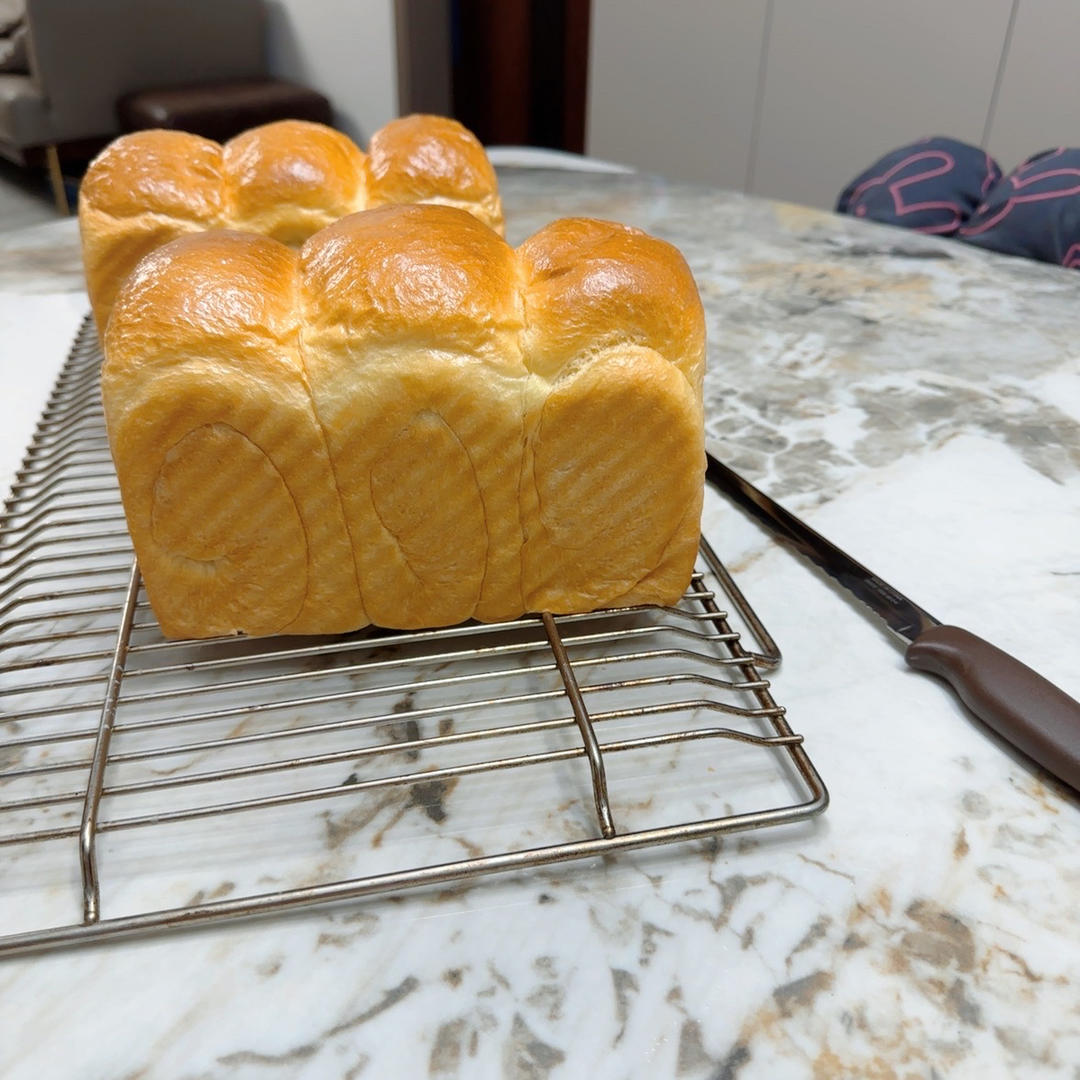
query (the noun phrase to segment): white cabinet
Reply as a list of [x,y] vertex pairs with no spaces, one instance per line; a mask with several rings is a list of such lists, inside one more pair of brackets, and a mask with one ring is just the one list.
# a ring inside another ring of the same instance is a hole
[[987,147],[1007,173],[1034,153],[1060,145],[1080,146],[1080,66],[1077,62],[1077,46],[1080,41],[1080,2],[1076,0],[1020,0],[1002,75],[996,106],[990,127]]
[[593,0],[590,51],[586,144],[590,155],[624,162],[675,178],[697,180],[728,188],[743,189],[750,161],[755,98],[768,0]]
[[829,208],[845,184],[882,154],[926,135],[949,135],[990,149],[1007,171],[1032,152],[1059,143],[1080,144],[1080,68],[1071,55],[1080,36],[1080,0],[637,0],[593,0],[587,139],[587,152],[665,174]]
[[334,106],[336,123],[363,147],[372,134],[398,113],[397,59],[393,0],[276,0],[266,5],[268,69],[276,76],[304,84],[327,95]]
[[890,4],[868,0],[774,0],[759,132],[750,190],[758,194],[830,208],[846,183],[885,152],[928,135],[949,135],[978,145],[982,141],[1009,20],[1011,0],[913,0]]

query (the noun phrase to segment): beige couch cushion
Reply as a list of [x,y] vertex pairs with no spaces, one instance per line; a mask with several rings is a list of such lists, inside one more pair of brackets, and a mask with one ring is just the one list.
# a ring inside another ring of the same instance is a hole
[[25,0],[0,0],[0,36],[10,35],[25,19]]
[[8,142],[17,146],[39,145],[49,142],[49,123],[46,105],[41,92],[30,75],[22,74],[0,74],[0,143]]
[[25,23],[19,25],[9,34],[0,38],[0,72],[6,73],[29,74],[28,33]]

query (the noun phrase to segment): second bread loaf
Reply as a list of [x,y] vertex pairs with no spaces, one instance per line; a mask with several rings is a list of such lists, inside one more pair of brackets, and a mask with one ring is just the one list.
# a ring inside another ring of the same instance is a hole
[[257,233],[297,247],[317,231],[353,212],[390,203],[438,203],[462,208],[501,233],[503,217],[495,173],[480,142],[459,122],[440,116],[414,115],[393,120],[373,135],[367,156],[343,133],[320,124],[296,120],[278,121],[249,130],[222,145],[193,134],[168,130],[147,130],[120,136],[93,161],[80,185],[79,216],[86,280],[99,333],[103,333],[117,292],[141,257],[179,235],[209,229],[234,229]]

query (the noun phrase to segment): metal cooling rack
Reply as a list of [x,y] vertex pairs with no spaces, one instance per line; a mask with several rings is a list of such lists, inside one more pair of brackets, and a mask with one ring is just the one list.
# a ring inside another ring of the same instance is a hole
[[780,661],[772,640],[706,542],[689,591],[678,605],[408,633],[365,631],[343,637],[165,641],[144,598],[122,514],[99,402],[100,351],[88,319],[55,386],[0,520],[0,928],[0,958],[250,916],[740,830],[794,822],[825,810],[828,792],[758,670]]

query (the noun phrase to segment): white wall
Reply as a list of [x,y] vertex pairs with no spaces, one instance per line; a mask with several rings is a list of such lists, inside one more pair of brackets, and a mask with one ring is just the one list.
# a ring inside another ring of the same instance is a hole
[[644,169],[680,179],[706,179],[723,187],[743,187],[750,161],[756,79],[764,34],[767,0],[676,0],[593,0],[587,118],[588,152],[595,156],[629,162]]
[[908,0],[891,4],[860,0],[774,0],[752,189],[753,193],[831,208],[844,185],[883,154],[925,136],[946,135],[977,145],[982,141],[1013,0]]
[[948,135],[988,148],[1007,172],[1033,152],[1062,144],[1080,146],[1080,67],[1073,56],[1080,36],[1080,0],[681,0],[593,0],[586,147],[589,153],[673,176],[826,208],[853,177],[889,150],[927,135]]
[[311,87],[325,94],[334,106],[339,126],[363,146],[374,131],[398,115],[398,92],[394,0],[267,0],[269,67],[273,74]]
[[1076,55],[1080,34],[1080,4],[1075,0],[1020,0],[993,117],[989,128],[988,149],[1007,173],[1034,153],[1060,145],[1080,146],[1080,68]]

